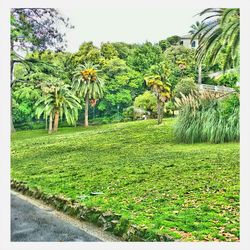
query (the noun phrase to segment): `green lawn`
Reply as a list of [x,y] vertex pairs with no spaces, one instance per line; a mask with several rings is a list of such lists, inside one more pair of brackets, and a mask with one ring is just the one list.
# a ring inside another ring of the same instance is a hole
[[[30,188],[37,188],[46,194],[61,195],[76,201],[89,207],[96,207],[104,211],[110,210],[121,215],[132,224],[142,226],[147,229],[146,240],[153,240],[155,234],[166,234],[182,241],[191,241],[198,240],[213,241],[217,240],[228,241],[239,241],[239,143],[217,144],[175,144],[172,133],[174,119],[166,119],[163,125],[157,126],[154,120],[102,125],[86,128],[61,128],[57,134],[49,135],[45,130],[21,131],[12,135],[12,145],[11,149],[12,159],[11,175],[13,180],[24,181]],[[103,192],[103,194],[91,195],[92,192]]]

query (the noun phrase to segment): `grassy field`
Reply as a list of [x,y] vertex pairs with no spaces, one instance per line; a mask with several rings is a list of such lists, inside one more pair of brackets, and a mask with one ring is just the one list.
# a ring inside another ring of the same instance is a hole
[[[153,240],[154,234],[166,234],[182,241],[239,241],[239,143],[215,144],[176,144],[172,135],[174,119],[166,119],[163,125],[157,126],[153,120],[94,126],[87,128],[61,128],[57,134],[49,135],[44,130],[26,131],[15,132],[12,137],[11,158],[11,178],[18,181],[25,181],[29,187],[38,189],[47,194],[62,195],[90,207],[97,207],[103,211],[112,211],[120,214],[131,223],[145,227],[148,232],[146,240]],[[99,194],[93,196],[93,192],[103,192]]]

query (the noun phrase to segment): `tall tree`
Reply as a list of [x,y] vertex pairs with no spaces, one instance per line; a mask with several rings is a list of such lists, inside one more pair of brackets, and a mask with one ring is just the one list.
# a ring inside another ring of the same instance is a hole
[[[191,25],[191,31],[190,29],[189,33],[194,36],[198,31],[199,33],[197,36],[198,42],[199,44],[202,34],[202,32],[199,32],[204,27],[204,23],[202,23],[198,21],[195,24]],[[198,65],[198,84],[202,84],[202,66],[200,62]]]
[[155,45],[149,42],[147,42],[141,45],[140,45],[134,49],[131,55],[129,55],[127,62],[128,64],[131,68],[144,74],[148,71],[151,66],[159,63],[163,60],[163,56],[161,47],[159,45]]
[[83,97],[85,101],[85,118],[84,123],[85,127],[88,127],[88,116],[89,100],[91,104],[93,106],[95,106],[96,105],[97,99],[102,98],[103,94],[103,87],[104,83],[102,79],[98,76],[98,73],[97,66],[91,63],[87,63],[84,65],[79,65],[75,71],[74,73],[73,80],[73,87],[79,97]]
[[[69,88],[71,87],[55,77],[50,77],[45,81],[41,83],[41,87],[42,93],[41,98],[39,98],[35,105],[36,109],[36,114],[38,119],[43,113],[44,117],[49,117],[49,133],[52,133],[52,129],[56,133],[58,129],[59,118],[65,116],[67,123],[74,125],[78,118],[78,109],[81,109],[80,100],[75,96],[74,92]],[[54,119],[54,124],[52,124]]]
[[149,86],[155,95],[157,99],[157,117],[158,125],[162,123],[163,116],[164,110],[164,105],[171,97],[171,85],[168,81],[167,76],[168,74],[165,62],[160,64],[152,66],[150,70],[151,74],[146,76],[145,79],[147,86]]
[[144,78],[142,74],[134,70],[129,67],[124,60],[117,58],[113,58],[109,60],[105,60],[102,66],[102,72],[105,83],[103,90],[104,96],[97,106],[98,114],[104,114],[108,116],[115,116],[119,118],[122,110],[132,105],[135,97],[142,93],[145,88],[144,83]]
[[133,45],[125,43],[126,42],[113,42],[111,43],[118,53],[118,57],[121,59],[122,59],[126,60],[127,58],[131,53],[133,46]]
[[[15,82],[13,78],[14,67],[16,63],[22,63],[29,66],[36,61],[23,57],[23,54],[35,50],[42,51],[48,48],[51,48],[57,50],[62,50],[66,47],[65,38],[64,40],[65,34],[58,31],[58,24],[64,25],[69,28],[74,28],[69,23],[69,19],[64,18],[59,12],[58,10],[49,8],[12,8],[11,11],[11,63],[11,73],[11,82],[10,86],[13,87]],[[11,126],[13,132],[14,130],[13,121],[11,115]]]
[[193,39],[201,35],[198,48],[196,54],[199,63],[208,57],[209,57],[209,62],[212,63],[216,60],[217,57],[223,50],[226,54],[224,65],[224,69],[236,66],[239,64],[239,53],[240,31],[240,10],[237,8],[208,8],[201,12],[200,16],[205,16],[202,22],[204,26],[193,35]]
[[175,35],[171,36],[166,39],[170,44],[171,45],[178,45],[179,42],[181,38],[179,36]]
[[81,44],[78,51],[73,55],[73,61],[77,64],[75,65],[83,64],[87,62],[89,62],[95,64],[99,64],[101,60],[101,53],[99,49],[95,46],[94,46],[93,42],[85,42]]
[[187,48],[181,45],[177,45],[179,46],[170,46],[165,52],[166,67],[168,68],[168,81],[169,83],[170,81],[172,90],[173,90],[176,85],[180,80],[181,78],[186,77],[192,77],[195,79],[197,76],[197,64],[195,60],[195,51],[192,49]]
[[106,43],[102,43],[101,45],[100,52],[101,50],[101,55],[106,59],[111,59],[115,57],[119,57],[117,56],[119,55],[117,51],[113,45],[113,44],[108,42]]

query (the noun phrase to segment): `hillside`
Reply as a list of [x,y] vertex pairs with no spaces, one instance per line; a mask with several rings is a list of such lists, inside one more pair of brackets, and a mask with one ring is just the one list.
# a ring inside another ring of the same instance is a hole
[[[108,211],[117,215],[111,224],[105,223],[107,229],[128,240],[136,239],[155,240],[157,235],[165,235],[173,240],[190,241],[239,241],[239,143],[217,144],[176,144],[172,135],[172,129],[175,119],[166,119],[162,125],[158,126],[154,120],[102,125],[86,128],[60,128],[58,133],[49,136],[45,130],[23,131],[16,132],[12,137],[11,156],[11,179],[17,181],[21,181],[28,187],[34,190],[38,190],[48,196],[68,198],[76,204],[81,204],[90,209],[95,208],[103,213]],[[140,233],[134,238],[125,237],[129,230],[132,235],[131,228],[139,229]],[[84,219],[99,223],[101,218],[96,216],[88,216]]]

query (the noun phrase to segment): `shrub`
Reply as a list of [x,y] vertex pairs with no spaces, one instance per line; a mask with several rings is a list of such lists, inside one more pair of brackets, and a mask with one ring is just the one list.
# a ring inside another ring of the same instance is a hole
[[186,78],[182,78],[177,84],[174,90],[174,95],[179,98],[181,97],[181,96],[180,92],[181,93],[185,95],[187,95],[191,93],[191,91],[193,91],[197,89],[197,87],[196,83],[195,83],[193,78],[189,77],[184,77]]
[[202,77],[202,84],[213,85],[218,85],[218,83],[215,78],[216,77],[210,77],[206,75]]
[[109,117],[103,116],[105,117],[96,117],[93,119],[89,119],[89,123],[95,125],[103,124],[107,124],[111,122]]
[[134,105],[135,108],[143,109],[144,110],[150,112],[150,114],[153,118],[154,117],[157,115],[157,99],[155,95],[151,92],[150,91],[146,91],[141,95],[139,95],[139,96],[135,98]]
[[171,113],[173,117],[175,114],[175,110],[176,112],[177,108],[174,102],[172,101],[168,101],[165,105],[165,111],[168,115],[169,114]]
[[176,101],[177,105],[180,109],[180,113],[175,126],[174,131],[176,138],[179,142],[189,143],[202,142],[207,142],[220,143],[234,141],[239,141],[240,134],[239,123],[239,97],[237,93],[226,97],[222,99],[218,98],[215,94],[206,92],[201,93],[197,92],[193,92],[187,96],[183,95],[181,99],[177,98]]
[[123,112],[123,116],[126,118],[124,119],[129,119],[133,120],[134,118],[134,106],[130,106],[130,107],[124,109]]
[[236,86],[236,83],[239,82],[239,73],[235,72],[230,72],[223,74],[216,79],[217,84],[220,85],[229,87],[233,87]]
[[143,119],[143,117],[144,115],[149,116],[150,114],[149,112],[143,109],[137,108],[133,106],[131,106],[129,107],[125,109],[124,108],[123,115],[126,120],[130,119],[128,120],[134,120]]

